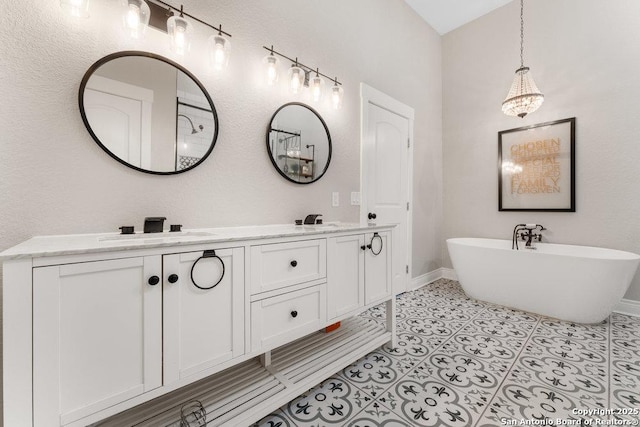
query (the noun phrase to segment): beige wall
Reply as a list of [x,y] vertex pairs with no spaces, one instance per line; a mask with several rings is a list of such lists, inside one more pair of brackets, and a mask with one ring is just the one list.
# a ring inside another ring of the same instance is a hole
[[[323,213],[325,221],[358,221],[359,207],[349,205],[350,192],[359,190],[360,130],[359,83],[366,83],[415,108],[415,142],[413,278],[440,267],[441,258],[440,228],[442,207],[441,136],[441,38],[401,0],[315,0],[253,0],[183,1],[185,10],[232,33],[232,54],[229,67],[222,77],[210,74],[202,51],[210,31],[198,24],[191,56],[181,59],[170,56],[162,33],[150,29],[147,40],[135,46],[121,34],[117,1],[91,0],[91,18],[79,21],[63,14],[57,1],[24,0],[13,4],[0,15],[0,90],[2,97],[0,160],[0,251],[36,235],[117,231],[118,226],[131,224],[141,231],[144,216],[166,215],[169,223],[181,223],[187,228],[292,222],[309,213]],[[116,51],[132,49],[150,51],[178,61],[202,82],[214,100],[220,123],[219,139],[211,156],[198,168],[178,176],[155,176],[134,171],[116,162],[92,141],[81,120],[77,104],[77,91],[84,72],[97,60]],[[315,184],[297,185],[287,182],[273,168],[266,151],[265,134],[271,115],[282,103],[306,100],[266,86],[262,83],[262,59],[267,53],[261,46],[272,44],[279,50],[340,79],[345,89],[344,108],[336,113],[327,104],[314,107],[326,121],[334,141],[332,162],[325,176]],[[340,192],[341,207],[331,208],[331,192]]]
[[[640,182],[640,119],[640,82],[635,71],[639,69],[638,41],[640,37],[640,4],[637,0],[618,0],[604,4],[599,0],[538,0],[525,2],[525,60],[545,97],[545,102],[538,111],[522,119],[504,116],[500,108],[519,63],[519,2],[515,1],[443,37],[443,116],[444,182],[444,237],[476,236],[509,239],[516,223],[540,223],[548,228],[544,235],[551,242],[608,247],[640,253],[640,194],[638,186]],[[576,116],[576,213],[498,212],[497,169],[497,131]],[[640,300],[640,273],[636,275],[626,298]],[[444,266],[450,266],[446,246],[443,241]]]

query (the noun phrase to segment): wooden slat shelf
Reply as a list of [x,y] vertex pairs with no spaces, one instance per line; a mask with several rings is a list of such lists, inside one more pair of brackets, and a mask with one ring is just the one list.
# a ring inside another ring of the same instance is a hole
[[339,329],[329,333],[321,331],[309,335],[272,351],[272,364],[265,368],[257,357],[158,398],[116,415],[96,424],[95,427],[123,427],[127,426],[144,427],[180,427],[180,409],[188,401],[199,400],[207,412],[207,426],[248,425],[256,422],[304,392],[387,342],[391,341],[391,332],[387,331],[384,324],[373,322],[360,317],[354,317],[343,321]]

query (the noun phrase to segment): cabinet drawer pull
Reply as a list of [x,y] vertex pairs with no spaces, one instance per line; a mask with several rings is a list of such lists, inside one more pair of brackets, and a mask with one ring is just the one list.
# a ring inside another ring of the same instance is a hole
[[[205,290],[209,290],[215,287],[221,282],[224,277],[225,273],[225,265],[223,261],[220,257],[216,255],[215,250],[205,250],[202,256],[197,259],[193,264],[191,268],[191,272],[190,274],[193,285],[200,289]],[[219,279],[213,285],[209,286],[201,286],[196,283],[194,279],[194,269],[196,265],[199,261],[204,258],[216,258],[220,263],[222,268],[222,272]]]
[[298,316],[298,312],[296,310],[292,310],[294,311],[290,311],[292,312],[290,313],[293,318],[296,318]]
[[298,264],[296,260],[292,260],[290,263],[291,266],[295,268],[297,265]]
[[179,277],[177,274],[171,274],[168,278],[168,282],[174,284],[172,283],[176,283],[178,281]]
[[148,280],[148,284],[153,286],[157,285],[160,281],[160,279],[159,277],[154,275],[155,276],[151,276]]

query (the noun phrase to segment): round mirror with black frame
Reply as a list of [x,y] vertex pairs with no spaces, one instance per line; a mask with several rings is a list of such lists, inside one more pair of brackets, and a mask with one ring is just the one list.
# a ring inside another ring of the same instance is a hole
[[219,128],[217,113],[210,95],[196,77],[180,65],[164,57],[150,53],[137,51],[124,51],[105,56],[90,67],[83,77],[79,91],[79,103],[82,119],[88,131],[97,144],[112,157],[124,165],[145,173],[167,175],[185,172],[201,164],[211,153],[216,143]]
[[330,134],[327,125],[319,114],[312,108],[302,103],[292,102],[281,106],[272,117],[267,132],[266,143],[271,162],[279,173],[289,181],[299,184],[308,184],[319,180],[325,173],[330,163],[332,152],[332,146]]

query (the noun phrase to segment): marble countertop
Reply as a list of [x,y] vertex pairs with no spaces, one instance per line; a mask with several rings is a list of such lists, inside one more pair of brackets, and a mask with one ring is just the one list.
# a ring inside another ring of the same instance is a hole
[[269,238],[274,238],[319,235],[347,232],[365,232],[391,228],[394,225],[371,225],[367,224],[331,222],[317,225],[295,225],[285,224],[199,229],[185,230],[181,232],[146,233],[138,233],[131,235],[124,235],[116,233],[107,233],[49,236],[37,236],[4,251],[0,253],[0,260],[5,260],[118,251],[124,250],[182,246],[186,245],[245,241]]

